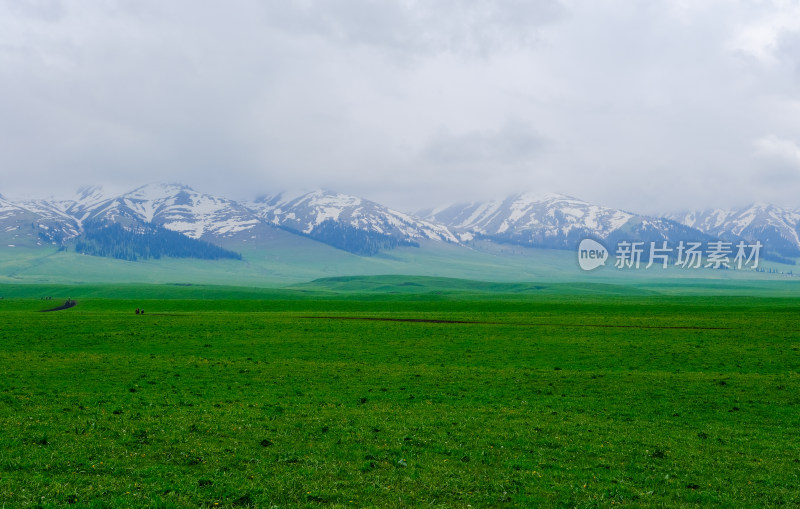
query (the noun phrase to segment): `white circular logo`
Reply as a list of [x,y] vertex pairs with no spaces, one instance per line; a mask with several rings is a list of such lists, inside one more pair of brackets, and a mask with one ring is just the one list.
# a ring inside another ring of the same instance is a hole
[[592,239],[585,239],[580,242],[578,249],[578,261],[581,269],[585,271],[595,270],[598,267],[603,266],[608,258],[608,251],[602,244]]

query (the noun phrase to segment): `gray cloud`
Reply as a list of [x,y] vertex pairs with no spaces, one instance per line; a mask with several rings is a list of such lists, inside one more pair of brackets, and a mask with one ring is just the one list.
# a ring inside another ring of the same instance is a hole
[[325,186],[409,209],[451,201],[480,199],[528,189],[560,192],[631,210],[660,211],[697,206],[730,206],[758,199],[799,206],[790,162],[755,149],[768,135],[800,144],[797,43],[800,25],[800,8],[795,2],[712,2],[599,0],[595,2],[422,0],[329,0],[198,2],[188,1],[0,0],[0,192],[7,196],[59,193],[88,183],[124,187],[157,180],[182,181],[201,190],[245,198],[289,188]]
[[427,144],[422,155],[435,164],[478,164],[485,165],[486,163],[511,164],[529,161],[544,149],[546,144],[542,137],[531,127],[521,122],[510,122],[497,130],[488,130],[474,131],[462,134],[452,134],[445,131],[440,132]]
[[557,20],[563,15],[564,9],[557,0],[512,0],[501,2],[486,0],[419,0],[413,1],[387,0],[378,2],[373,0],[330,0],[323,2],[304,2],[296,1],[268,3],[265,7],[265,18],[274,26],[292,32],[300,31],[315,36],[321,36],[341,44],[355,44],[408,53],[423,52],[488,53],[499,48],[524,45],[536,42],[538,29]]
[[53,22],[61,20],[64,14],[64,8],[61,0],[21,0],[17,1],[8,2],[8,8],[15,14],[22,18],[31,18],[44,21]]

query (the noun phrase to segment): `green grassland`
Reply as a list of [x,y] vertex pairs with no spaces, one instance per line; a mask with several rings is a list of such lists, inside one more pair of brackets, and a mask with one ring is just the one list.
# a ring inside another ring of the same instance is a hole
[[[454,279],[393,276],[326,279],[282,289],[188,285],[0,285],[0,506],[11,507],[564,507],[772,507],[800,505],[800,297],[790,281],[634,281],[626,283],[481,283]],[[79,301],[73,309],[41,314],[69,297]]]

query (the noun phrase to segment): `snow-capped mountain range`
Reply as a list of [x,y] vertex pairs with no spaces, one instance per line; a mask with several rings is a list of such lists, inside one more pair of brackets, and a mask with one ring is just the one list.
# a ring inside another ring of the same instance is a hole
[[191,237],[235,248],[235,243],[253,238],[259,229],[280,229],[310,238],[359,255],[370,255],[399,246],[419,246],[426,242],[442,242],[474,248],[480,242],[507,243],[540,248],[572,249],[584,238],[590,237],[611,244],[621,240],[665,241],[676,242],[680,240],[707,241],[712,239],[761,241],[767,251],[786,258],[800,256],[800,210],[788,210],[760,204],[734,211],[713,210],[653,217],[593,204],[565,195],[524,193],[501,200],[446,206],[411,214],[397,211],[365,199],[332,191],[318,190],[296,195],[276,194],[245,203],[198,192],[180,184],[149,184],[119,196],[108,196],[99,188],[81,188],[73,199],[12,201],[0,196],[0,245],[35,245],[54,244],[66,247],[84,231],[86,225],[119,223],[128,228],[150,223]]
[[427,219],[448,225],[458,232],[462,240],[470,240],[476,237],[529,246],[562,249],[573,249],[583,238],[592,237],[612,243],[619,239],[631,240],[658,241],[681,239],[706,239],[703,233],[667,219],[647,217],[616,209],[596,205],[568,196],[557,194],[538,195],[531,193],[523,193],[501,200],[450,206],[432,210],[424,214]]
[[727,240],[744,239],[750,241],[759,241],[766,245],[775,254],[786,257],[800,257],[800,209],[785,209],[762,203],[756,203],[744,208],[733,210],[711,209],[673,214],[667,216],[674,220],[707,233],[712,236]]

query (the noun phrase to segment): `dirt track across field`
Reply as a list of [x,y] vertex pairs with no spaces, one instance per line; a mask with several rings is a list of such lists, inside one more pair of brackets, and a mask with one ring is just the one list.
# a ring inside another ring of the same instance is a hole
[[559,323],[527,323],[505,322],[470,321],[428,319],[402,318],[374,317],[321,316],[305,316],[301,318],[312,319],[345,320],[380,321],[401,322],[446,324],[471,324],[494,325],[524,326],[533,327],[570,327],[593,328],[621,328],[644,329],[670,329],[693,330],[736,330],[735,328],[729,327],[678,326],[637,325],[623,324],[581,324]]
[[47,312],[58,311],[68,309],[75,306],[78,302],[74,300],[68,300],[62,305],[54,308],[43,310],[40,311],[43,312]]

